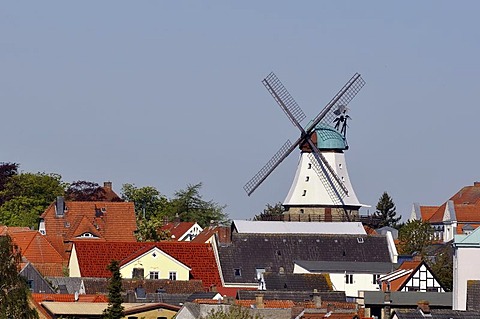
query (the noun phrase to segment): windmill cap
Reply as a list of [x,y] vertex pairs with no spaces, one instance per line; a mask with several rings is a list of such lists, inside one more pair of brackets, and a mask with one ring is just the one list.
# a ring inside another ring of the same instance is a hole
[[328,125],[320,124],[316,126],[315,130],[317,137],[317,145],[318,149],[323,150],[345,150],[348,148],[345,139],[341,133],[340,133],[334,128]]

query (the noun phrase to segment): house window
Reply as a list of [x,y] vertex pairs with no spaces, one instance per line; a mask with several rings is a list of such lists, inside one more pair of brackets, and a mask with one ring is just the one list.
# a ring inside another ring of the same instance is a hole
[[177,280],[177,272],[173,271],[169,272],[169,280]]
[[345,276],[345,280],[346,284],[353,284],[353,274],[346,274]]
[[144,269],[142,268],[134,268],[132,272],[132,278],[135,279],[143,279],[144,277]]
[[34,281],[30,279],[27,281],[28,288],[31,289],[29,290],[33,292],[34,290]]
[[407,291],[420,291],[420,288],[418,287],[408,287]]
[[241,277],[241,269],[239,268],[235,268],[234,271],[234,276],[237,277]]
[[374,284],[378,284],[378,280],[380,277],[380,275],[378,274],[373,274],[373,279],[372,283]]
[[159,272],[157,271],[150,271],[149,275],[149,279],[159,279]]

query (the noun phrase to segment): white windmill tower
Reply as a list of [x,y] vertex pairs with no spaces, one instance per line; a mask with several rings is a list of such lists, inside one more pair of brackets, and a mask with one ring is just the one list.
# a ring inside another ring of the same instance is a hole
[[272,72],[262,82],[294,125],[299,128],[301,135],[293,144],[288,140],[270,160],[244,187],[249,196],[268,176],[295,148],[299,147],[301,151],[300,158],[294,180],[283,204],[286,210],[284,220],[317,221],[352,221],[358,218],[358,209],[363,206],[357,199],[348,175],[344,151],[348,149],[346,138],[348,104],[366,83],[359,74],[355,74],[324,108],[305,128],[300,123],[305,117],[304,113],[277,77]]

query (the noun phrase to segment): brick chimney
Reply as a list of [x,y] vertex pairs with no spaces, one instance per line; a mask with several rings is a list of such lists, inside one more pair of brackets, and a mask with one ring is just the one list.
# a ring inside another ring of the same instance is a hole
[[104,184],[104,188],[108,189],[112,189],[112,182],[110,181],[105,181]]
[[417,302],[417,309],[421,310],[421,312],[425,315],[430,315],[431,313],[429,305],[429,301],[423,300],[421,300]]
[[256,298],[255,301],[255,306],[257,309],[261,309],[265,308],[265,305],[263,299],[264,295],[262,294],[256,294],[255,297]]

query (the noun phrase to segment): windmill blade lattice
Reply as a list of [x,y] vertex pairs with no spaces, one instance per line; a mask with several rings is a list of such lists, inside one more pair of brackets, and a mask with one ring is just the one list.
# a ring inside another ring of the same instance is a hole
[[302,121],[306,117],[303,111],[280,81],[272,71],[262,82],[272,96],[275,100],[280,106],[290,120],[295,126],[299,126]]
[[321,122],[325,124],[331,124],[336,117],[335,111],[340,108],[345,108],[349,103],[357,94],[362,88],[366,84],[360,74],[356,73],[332,99],[324,108],[315,118],[310,125],[307,130],[307,132],[311,132]]
[[245,184],[244,189],[247,193],[249,197],[253,192],[271,173],[296,147],[296,145],[292,145],[291,141],[287,140],[277,152],[264,166],[250,181]]

